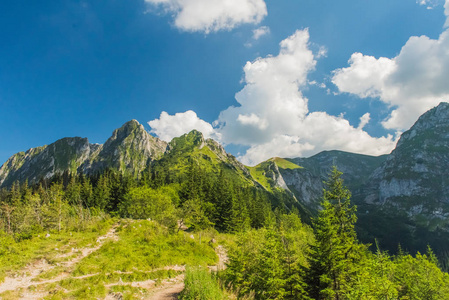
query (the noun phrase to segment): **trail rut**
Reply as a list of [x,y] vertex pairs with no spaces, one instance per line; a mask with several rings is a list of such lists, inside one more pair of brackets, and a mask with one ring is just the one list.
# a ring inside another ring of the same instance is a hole
[[[12,291],[20,289],[25,289],[31,286],[36,286],[60,281],[70,276],[70,273],[63,273],[52,279],[39,281],[33,281],[42,273],[51,270],[57,266],[49,264],[44,258],[31,264],[19,272],[23,276],[6,277],[3,283],[0,284],[0,294],[8,291]],[[84,258],[96,251],[102,246],[107,239],[118,240],[116,232],[117,225],[114,225],[106,234],[97,238],[96,245],[93,247],[89,247],[77,250],[78,249],[72,249],[72,251],[66,254],[61,255],[55,258],[61,258],[73,255],[74,254],[79,253],[79,255],[68,261],[59,263],[58,265],[62,266],[66,269],[70,269]],[[23,295],[27,294],[25,299],[39,299],[43,297],[42,293],[36,294],[34,298],[32,293],[28,292]]]
[[[0,294],[9,291],[20,291],[20,299],[41,299],[48,295],[48,291],[42,291],[38,289],[30,289],[31,286],[37,287],[57,282],[70,277],[71,270],[84,258],[99,250],[107,240],[118,241],[119,238],[116,232],[118,224],[114,224],[106,234],[97,238],[95,246],[81,249],[73,249],[69,252],[55,257],[59,259],[65,258],[77,255],[71,259],[52,265],[44,259],[39,260],[28,266],[17,273],[22,275],[11,277],[6,277],[3,283],[0,283]],[[166,279],[161,281],[151,280],[128,282],[123,282],[121,279],[117,282],[104,285],[109,289],[114,286],[121,285],[126,285],[147,290],[149,295],[141,299],[160,300],[178,299],[179,294],[184,288],[184,274],[181,274],[174,278]],[[211,271],[225,270],[228,258],[226,249],[222,246],[218,245],[215,250],[219,258],[218,264],[213,266],[208,266]],[[62,267],[61,272],[52,279],[44,280],[37,280],[39,275],[56,267]],[[185,266],[173,265],[175,266],[167,266],[149,271],[147,272],[154,272],[160,270],[172,270],[180,272],[185,272]],[[105,299],[122,299],[123,294],[119,293],[109,292]],[[71,277],[74,279],[82,279],[98,275],[99,274],[89,274],[77,277]],[[124,272],[116,271],[115,274],[128,274],[133,272]]]

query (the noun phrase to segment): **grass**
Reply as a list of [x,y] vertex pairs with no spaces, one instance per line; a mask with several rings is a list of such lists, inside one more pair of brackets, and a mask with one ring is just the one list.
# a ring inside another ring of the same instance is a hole
[[[217,263],[218,258],[213,248],[218,243],[233,243],[232,238],[218,233],[212,229],[193,234],[184,232],[174,234],[169,232],[167,228],[154,221],[140,220],[121,220],[116,230],[119,237],[118,241],[110,240],[105,241],[101,248],[91,254],[69,269],[63,266],[57,266],[41,274],[34,279],[35,284],[27,289],[18,289],[1,293],[0,299],[20,299],[25,292],[43,293],[47,295],[44,299],[93,299],[104,298],[107,294],[119,296],[123,299],[139,299],[148,296],[149,291],[143,288],[134,287],[129,283],[153,280],[157,286],[164,279],[177,277],[185,270],[181,267],[172,269],[174,265],[189,265],[202,266],[205,270],[207,265],[213,265]],[[112,222],[108,221],[100,224],[96,231],[93,227],[83,232],[52,234],[47,238],[41,235],[20,243],[11,244],[7,254],[0,257],[3,263],[0,267],[6,274],[17,270],[36,259],[45,258],[52,264],[66,260],[70,260],[77,257],[73,255],[57,258],[62,253],[67,253],[73,248],[93,247],[99,235],[105,234],[110,227]],[[64,279],[50,283],[38,283],[44,280],[51,280],[67,272],[71,274]],[[4,252],[8,244],[2,244]],[[215,243],[210,243],[211,239],[215,239]]]
[[110,273],[116,271],[120,271],[125,272],[138,270],[143,271],[148,271],[165,266],[190,264],[199,265],[212,265],[218,260],[213,248],[204,243],[200,244],[197,239],[191,239],[187,233],[181,232],[177,234],[170,234],[166,228],[153,221],[142,220],[140,221],[124,221],[122,225],[117,229],[119,236],[119,241],[115,242],[110,241],[105,243],[101,249],[85,258],[74,271],[73,275],[77,276],[102,272]]
[[73,248],[82,248],[95,243],[98,236],[102,235],[110,228],[112,221],[109,219],[94,222],[82,232],[69,232],[51,233],[49,237],[46,237],[46,233],[37,234],[29,239],[17,242],[10,236],[5,234],[0,234],[0,283],[8,275],[14,273],[37,260],[44,259],[51,264],[59,262],[58,256],[62,254],[67,253]]
[[185,288],[181,293],[179,298],[185,300],[219,300],[228,299],[224,292],[221,288],[217,280],[207,269],[200,267],[188,267],[186,271],[184,283],[185,283]]
[[270,168],[273,161],[279,168],[284,169],[301,169],[302,167],[295,164],[294,163],[282,158],[277,157],[261,163],[256,166],[252,167],[248,167],[249,170],[252,177],[268,191],[273,192],[273,187],[276,183],[272,181],[273,172]]
[[[48,285],[46,289],[50,291],[55,291],[55,293],[49,296],[48,299],[59,299],[60,296],[63,299],[71,298],[82,299],[87,299],[104,298],[107,293],[126,292],[128,299],[134,299],[134,296],[148,292],[145,289],[132,287],[129,283],[139,281],[152,280],[156,281],[165,278],[173,278],[180,274],[180,271],[166,270],[159,270],[154,272],[133,272],[129,274],[115,273],[106,274],[104,273],[98,274],[84,278],[68,278],[56,283]],[[112,284],[112,286],[107,286]]]
[[268,191],[272,192],[272,185],[269,180],[265,175],[265,171],[263,163],[253,167],[248,167],[249,170],[252,177]]
[[284,169],[302,169],[303,167],[297,165],[290,161],[289,160],[277,157],[276,157],[272,159],[276,164],[279,168]]

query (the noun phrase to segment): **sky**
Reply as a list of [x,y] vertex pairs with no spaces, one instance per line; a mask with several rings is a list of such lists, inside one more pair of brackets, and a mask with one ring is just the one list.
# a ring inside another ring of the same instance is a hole
[[15,153],[54,142],[60,138],[74,136],[87,137],[91,143],[104,143],[114,130],[131,119],[136,119],[152,134],[166,141],[195,129],[221,143],[244,164],[253,165],[272,157],[307,157],[324,150],[340,150],[372,155],[391,153],[401,132],[409,129],[421,114],[443,101],[449,101],[449,0],[380,0],[376,1],[354,0],[333,1],[315,0],[158,0],[26,1],[0,1],[0,165]]

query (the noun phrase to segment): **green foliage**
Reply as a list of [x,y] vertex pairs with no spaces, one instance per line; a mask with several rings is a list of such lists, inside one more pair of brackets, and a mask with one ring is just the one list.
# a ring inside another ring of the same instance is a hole
[[[298,210],[290,206],[288,195],[277,190],[270,193],[251,185],[240,172],[236,177],[230,160],[226,166],[213,145],[194,134],[186,139],[177,141],[171,156],[154,164],[137,178],[112,170],[87,178],[66,173],[31,187],[26,182],[13,184],[10,190],[0,190],[0,278],[42,257],[52,264],[62,261],[58,254],[67,253],[70,249],[94,244],[97,237],[110,227],[111,222],[105,213],[144,220],[122,220],[117,230],[120,239],[105,242],[100,249],[83,259],[73,271],[72,276],[90,275],[85,278],[69,278],[47,286],[52,299],[81,298],[104,298],[108,290],[123,292],[123,298],[133,298],[137,294],[147,296],[142,289],[125,286],[109,288],[108,284],[120,281],[133,281],[172,277],[183,271],[163,267],[177,265],[211,265],[217,263],[217,256],[213,248],[219,244],[229,250],[228,268],[219,275],[240,298],[277,299],[449,299],[449,275],[439,270],[437,257],[430,248],[425,256],[418,253],[415,257],[402,253],[394,258],[377,248],[377,253],[370,253],[365,245],[359,243],[354,230],[355,208],[350,203],[351,195],[341,179],[342,174],[334,168],[324,191],[322,209],[313,224],[315,235],[308,226],[301,222]],[[184,299],[223,299],[225,293],[220,289],[217,279],[202,268],[188,268],[186,276],[186,288],[183,294]],[[40,275],[38,279],[51,279],[65,270],[60,266]],[[287,161],[275,159],[279,167],[290,169],[294,167]],[[191,159],[178,149],[193,151]],[[1,295],[13,298],[20,295],[13,292]],[[181,225],[187,225],[189,232],[181,231]],[[388,237],[393,245],[397,236]],[[423,235],[417,227],[415,235]],[[444,267],[447,254],[440,265]],[[379,225],[379,231],[386,230]]]
[[187,264],[198,265],[211,265],[216,263],[217,257],[213,249],[204,242],[200,244],[198,239],[191,239],[188,234],[183,232],[170,234],[169,230],[154,221],[141,220],[124,222],[117,230],[119,234],[119,240],[115,242],[108,242],[104,244],[102,248],[84,259],[79,267],[75,270],[74,275],[80,275],[91,274],[102,272],[148,270],[170,265],[183,265]]
[[192,300],[222,300],[227,299],[225,294],[220,287],[217,280],[206,268],[202,267],[192,267],[188,266],[186,270],[184,282],[185,286],[184,290],[180,293],[179,299]]
[[307,299],[305,291],[303,270],[306,264],[305,253],[308,244],[313,238],[312,233],[308,227],[303,225],[296,214],[292,213],[287,215],[280,214],[272,227],[253,230],[240,234],[235,246],[229,250],[229,262],[224,277],[226,282],[233,287],[240,297],[252,295],[257,299]]
[[337,170],[334,166],[329,177],[326,188],[323,193],[322,209],[319,213],[318,217],[314,220],[314,229],[316,242],[310,246],[309,265],[308,275],[309,295],[314,298],[323,299],[341,299],[343,294],[351,290],[354,280],[357,276],[357,264],[360,262],[365,246],[358,244],[354,227],[354,223],[356,222],[355,207],[350,205],[350,192],[343,184],[341,177],[342,173]]
[[408,299],[449,299],[449,275],[441,271],[435,263],[433,256],[422,255],[418,252],[415,258],[409,255],[406,255],[398,257],[395,262],[396,263],[395,280],[399,286],[399,296]]
[[136,187],[131,189],[124,197],[123,202],[118,205],[118,209],[121,216],[137,219],[148,219],[148,218],[156,220],[174,230],[177,224],[177,212],[175,204],[179,202],[179,197],[177,191],[170,186],[165,186],[156,190],[148,187],[142,186],[144,187]]

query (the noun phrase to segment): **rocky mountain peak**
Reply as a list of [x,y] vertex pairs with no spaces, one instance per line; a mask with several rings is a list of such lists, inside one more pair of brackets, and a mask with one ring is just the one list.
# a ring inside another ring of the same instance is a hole
[[412,140],[417,140],[418,142],[425,139],[433,139],[437,137],[437,135],[444,139],[449,138],[449,103],[445,102],[441,102],[439,105],[433,108],[422,115],[408,131],[404,132],[399,140],[396,149],[401,148]]
[[162,156],[167,147],[167,143],[159,139],[152,136],[147,132],[142,124],[135,120],[131,120],[122,125],[121,127],[113,131],[112,136],[106,141],[101,150],[86,163],[83,167],[83,172],[90,173],[100,171],[106,168],[115,168],[122,171],[127,171],[133,173],[141,172],[149,163],[149,162]]
[[105,147],[108,143],[111,143],[115,141],[121,141],[125,139],[129,136],[134,132],[146,132],[143,126],[138,121],[133,119],[134,120],[129,121],[124,124],[119,128],[114,130],[112,135],[105,144]]
[[445,102],[441,102],[439,105],[431,109],[422,115],[412,127],[411,129],[426,129],[437,126],[445,125],[449,125],[449,103]]

